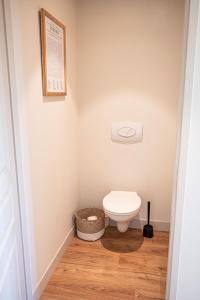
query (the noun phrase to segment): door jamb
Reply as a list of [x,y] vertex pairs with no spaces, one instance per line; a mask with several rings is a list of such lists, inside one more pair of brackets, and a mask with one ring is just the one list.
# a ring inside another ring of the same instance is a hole
[[22,236],[23,248],[24,264],[25,272],[26,288],[27,300],[33,300],[32,289],[31,259],[30,244],[30,220],[28,203],[27,190],[25,187],[29,183],[25,179],[25,175],[27,167],[25,158],[26,156],[23,149],[24,147],[24,136],[23,127],[21,123],[22,114],[21,111],[22,110],[20,98],[19,85],[17,77],[18,73],[16,69],[16,58],[14,44],[14,36],[13,25],[14,21],[13,12],[13,0],[3,0],[4,13],[5,19],[5,25],[7,44],[8,65],[10,77],[11,101],[13,127],[15,153],[16,159],[17,178],[19,198],[19,205],[20,217]]
[[177,299],[179,272],[179,259],[181,250],[182,232],[182,225],[184,221],[184,216],[183,212],[184,208],[184,202],[185,184],[187,169],[188,139],[190,127],[190,120],[193,90],[193,83],[195,75],[195,66],[197,35],[198,24],[200,19],[199,8],[200,5],[199,0],[186,0],[186,8],[188,10],[185,21],[185,32],[186,30],[185,43],[186,46],[184,58],[185,69],[183,81],[181,100],[182,103],[180,108],[179,131],[176,165],[175,181],[175,186],[173,194],[171,221],[171,225],[170,242],[167,277],[166,300],[175,300]]

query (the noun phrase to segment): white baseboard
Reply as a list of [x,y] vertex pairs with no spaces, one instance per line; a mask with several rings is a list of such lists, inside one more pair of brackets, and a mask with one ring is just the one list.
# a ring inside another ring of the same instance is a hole
[[33,293],[33,299],[35,300],[39,300],[44,290],[47,285],[49,280],[55,269],[57,265],[64,253],[67,247],[71,241],[74,235],[74,226],[73,226],[68,233],[66,237],[59,248],[56,253],[53,257],[43,275],[41,279],[37,285]]
[[[151,225],[153,225],[154,229],[154,230],[159,231],[164,231],[169,232],[170,228],[170,223],[166,221],[151,220]],[[143,226],[148,222],[144,219],[133,219],[133,221],[129,224],[129,228],[134,228],[143,229]],[[109,225],[114,226],[116,226],[116,222],[115,222],[111,220],[109,221]]]
[[[154,229],[154,230],[159,231],[165,231],[169,232],[170,228],[170,223],[166,221],[152,220],[151,220],[150,224],[153,225]],[[148,223],[147,222],[145,219],[133,219],[133,220],[130,225],[130,228],[136,228],[143,229],[143,226]]]

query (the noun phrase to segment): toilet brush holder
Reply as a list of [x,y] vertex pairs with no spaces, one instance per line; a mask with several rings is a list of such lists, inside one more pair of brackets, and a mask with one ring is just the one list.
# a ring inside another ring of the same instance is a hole
[[148,201],[147,210],[147,224],[144,226],[143,231],[143,236],[148,238],[152,238],[154,236],[153,227],[154,226],[150,225],[150,201]]

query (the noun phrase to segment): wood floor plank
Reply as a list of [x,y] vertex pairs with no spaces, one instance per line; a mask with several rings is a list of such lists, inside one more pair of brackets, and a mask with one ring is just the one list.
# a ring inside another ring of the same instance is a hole
[[50,300],[54,299],[61,300],[67,299],[72,300],[70,299],[77,300],[93,300],[91,299],[100,300],[104,299],[107,300],[117,300],[121,299],[126,300],[134,300],[135,298],[135,291],[132,289],[128,291],[123,290],[119,291],[115,289],[115,287],[111,288],[108,288],[105,284],[104,288],[97,285],[81,287],[78,290],[76,287],[72,286],[63,288],[64,287],[59,287],[52,285],[48,285],[48,286],[44,294],[41,298],[41,300]]
[[168,244],[168,233],[164,232],[155,232],[154,239],[143,239],[141,230],[130,229],[124,234],[119,233],[115,227],[108,227],[104,236],[101,240],[94,242],[88,242],[80,240],[75,237],[73,241],[63,256],[48,284],[40,300],[91,300],[95,299],[100,300],[164,300],[167,266]]

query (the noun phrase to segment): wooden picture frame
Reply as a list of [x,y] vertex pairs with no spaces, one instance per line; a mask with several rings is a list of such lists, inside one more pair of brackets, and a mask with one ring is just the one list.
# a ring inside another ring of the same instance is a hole
[[42,68],[43,90],[43,96],[63,96],[67,95],[67,89],[66,66],[66,29],[64,24],[63,24],[44,9],[40,9],[41,31],[41,36],[42,58]]

